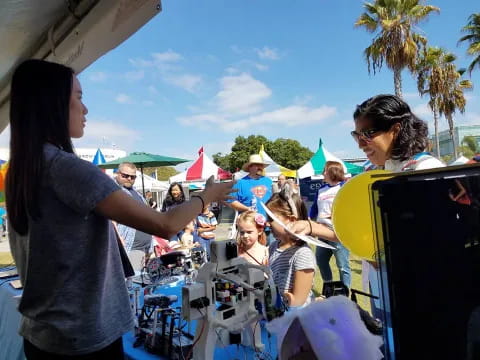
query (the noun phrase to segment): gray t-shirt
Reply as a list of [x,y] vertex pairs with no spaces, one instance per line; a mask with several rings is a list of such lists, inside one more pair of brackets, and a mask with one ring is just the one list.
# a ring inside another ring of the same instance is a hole
[[20,330],[22,336],[37,347],[45,351],[61,354],[78,355],[97,351],[111,343],[133,328],[134,324],[116,237],[110,221],[106,218],[93,212],[96,205],[114,191],[120,190],[117,184],[94,165],[47,143],[44,148],[45,164],[40,196],[42,216],[37,221],[29,220],[29,235],[21,236],[12,231],[10,237],[10,244],[24,288],[19,310],[23,315]]
[[[284,250],[278,248],[279,244],[278,239],[270,244],[269,249],[269,265],[272,271],[275,285],[277,286],[280,293],[289,292],[293,290],[295,276],[295,272],[300,270],[315,269],[316,262],[312,251],[309,246],[305,244],[293,246]],[[310,302],[312,294],[311,290],[305,304]]]

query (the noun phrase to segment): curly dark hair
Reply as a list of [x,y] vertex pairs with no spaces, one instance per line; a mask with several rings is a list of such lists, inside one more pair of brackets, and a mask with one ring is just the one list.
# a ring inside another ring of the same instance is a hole
[[394,141],[391,156],[392,160],[405,160],[420,152],[425,151],[428,146],[428,127],[426,123],[413,114],[408,104],[395,95],[382,94],[369,98],[360,105],[358,105],[353,115],[354,119],[366,118],[370,120],[374,128],[385,131],[390,129],[393,125],[398,123],[400,126],[400,130]]

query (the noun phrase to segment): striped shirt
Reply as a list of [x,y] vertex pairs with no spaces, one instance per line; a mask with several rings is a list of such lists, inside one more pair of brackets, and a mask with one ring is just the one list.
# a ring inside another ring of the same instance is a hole
[[[315,258],[313,253],[309,246],[305,244],[298,246],[293,246],[287,249],[278,249],[279,242],[278,240],[269,245],[269,265],[272,271],[275,284],[281,293],[293,291],[295,271],[310,269],[315,270]],[[306,304],[310,302],[312,295],[311,288],[310,293],[307,299]]]
[[[197,227],[200,228],[206,227],[215,226],[218,224],[217,220],[214,214],[211,211],[207,214],[202,213],[198,215],[196,219]],[[215,232],[213,231],[206,231],[198,234],[201,238],[206,239],[210,239],[210,240],[215,238]]]

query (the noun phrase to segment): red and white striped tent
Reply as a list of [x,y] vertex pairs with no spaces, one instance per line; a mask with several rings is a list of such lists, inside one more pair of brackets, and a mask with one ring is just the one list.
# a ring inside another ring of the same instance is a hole
[[204,181],[213,175],[216,179],[221,180],[228,179],[232,177],[231,173],[218,167],[204,152],[202,147],[199,151],[199,158],[185,171],[179,174],[173,176],[169,178],[170,183],[176,182],[195,181]]

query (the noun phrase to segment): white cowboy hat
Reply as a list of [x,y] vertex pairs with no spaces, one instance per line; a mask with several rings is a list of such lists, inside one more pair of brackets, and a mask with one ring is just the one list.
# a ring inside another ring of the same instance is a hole
[[263,168],[264,168],[269,165],[269,164],[265,162],[259,154],[252,154],[254,155],[250,155],[248,162],[247,162],[242,166],[242,170],[247,172],[249,171],[248,169],[251,164],[259,164],[263,166]]

